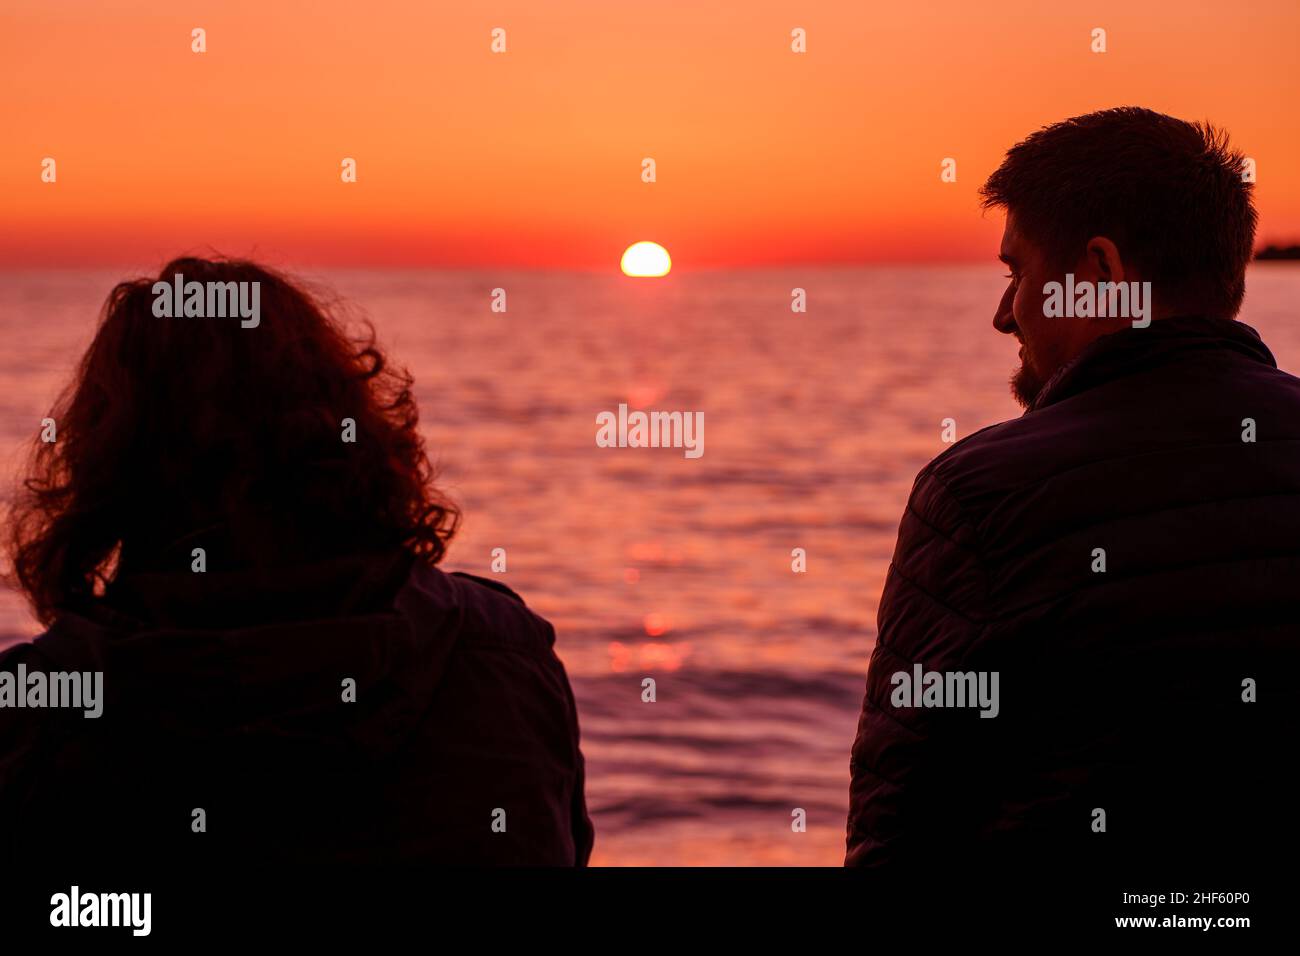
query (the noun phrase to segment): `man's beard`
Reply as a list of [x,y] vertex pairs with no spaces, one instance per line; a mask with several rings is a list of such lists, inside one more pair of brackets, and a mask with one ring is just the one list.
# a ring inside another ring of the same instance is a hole
[[1014,372],[1010,380],[1010,386],[1013,396],[1022,407],[1028,408],[1040,392],[1045,384],[1029,366],[1027,362],[1022,362],[1021,366]]

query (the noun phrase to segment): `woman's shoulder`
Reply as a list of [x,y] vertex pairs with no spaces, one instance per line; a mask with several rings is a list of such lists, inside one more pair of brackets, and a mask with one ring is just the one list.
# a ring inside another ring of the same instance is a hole
[[418,617],[431,613],[455,622],[460,643],[478,648],[511,650],[552,656],[556,632],[549,622],[530,608],[522,596],[502,582],[461,571],[447,572],[418,562],[396,603],[399,611]]
[[516,592],[502,582],[461,571],[452,571],[449,576],[459,579],[463,582],[468,582],[471,587],[485,587],[505,595],[521,605],[527,606],[523,598]]

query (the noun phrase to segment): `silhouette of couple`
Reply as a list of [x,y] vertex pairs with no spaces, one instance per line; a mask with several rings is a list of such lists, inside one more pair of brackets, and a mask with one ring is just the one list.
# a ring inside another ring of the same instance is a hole
[[[500,582],[437,568],[460,516],[434,486],[408,377],[374,343],[349,339],[317,299],[282,275],[248,262],[185,258],[111,291],[96,335],[56,409],[57,441],[38,441],[7,522],[13,577],[48,631],[0,657],[3,672],[104,675],[102,715],[66,708],[0,708],[0,855],[40,852],[65,859],[371,861],[583,866],[593,848],[575,701],[549,625]],[[1216,129],[1125,107],[1077,117],[1037,131],[1012,149],[981,190],[987,206],[1007,214],[999,256],[1010,273],[992,325],[1023,345],[1011,386],[1026,413],[960,440],[916,476],[885,586],[851,766],[847,864],[920,874],[981,860],[1066,868],[1189,858],[1230,862],[1279,849],[1292,824],[1279,772],[1295,725],[1286,701],[1300,626],[1300,381],[1281,371],[1255,331],[1238,322],[1257,219],[1241,159]],[[153,286],[181,273],[192,282],[256,284],[260,324],[156,314]],[[1149,326],[1122,315],[1079,317],[1044,308],[1048,287],[1069,275],[1074,285],[1149,282]],[[980,709],[942,692],[965,681],[998,689],[997,707]],[[898,675],[937,674],[936,692],[895,695]],[[209,826],[220,839],[190,838]]]

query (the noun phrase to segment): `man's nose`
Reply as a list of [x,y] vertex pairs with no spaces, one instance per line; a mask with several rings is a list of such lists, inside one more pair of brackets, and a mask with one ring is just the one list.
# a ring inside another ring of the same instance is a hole
[[1012,334],[1016,329],[1013,307],[1014,295],[1014,286],[1008,286],[997,308],[993,321],[993,325],[996,330],[1004,334]]

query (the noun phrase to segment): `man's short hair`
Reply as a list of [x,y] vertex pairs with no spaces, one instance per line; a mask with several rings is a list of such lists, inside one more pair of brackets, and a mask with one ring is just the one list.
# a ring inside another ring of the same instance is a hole
[[1120,107],[1075,117],[1038,130],[1013,147],[981,189],[984,207],[1006,207],[1027,240],[1043,248],[1051,265],[1067,270],[1081,259],[1089,238],[1106,236],[1153,286],[1154,300],[1177,311],[1232,319],[1242,304],[1246,266],[1252,257],[1257,216],[1252,201],[1252,184],[1243,180],[1244,156],[1229,147],[1227,133],[1206,124],[1188,122],[1139,107]]

